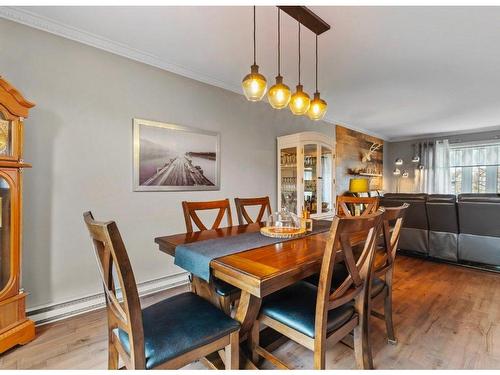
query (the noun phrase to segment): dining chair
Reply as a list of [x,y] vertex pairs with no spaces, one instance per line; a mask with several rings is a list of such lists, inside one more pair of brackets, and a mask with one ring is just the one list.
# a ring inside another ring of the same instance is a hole
[[193,232],[193,228],[192,221],[196,225],[199,230],[205,230],[209,229],[203,224],[196,211],[215,210],[219,210],[217,215],[210,229],[218,229],[221,224],[222,220],[226,215],[227,226],[232,226],[232,218],[229,199],[225,199],[223,200],[199,202],[191,202],[183,201],[182,204],[187,232]]
[[[257,320],[252,328],[250,336],[250,348],[254,362],[261,356],[280,368],[289,368],[282,361],[259,345],[259,334],[261,326],[267,326],[277,331],[314,352],[314,369],[324,369],[327,338],[330,344],[338,342],[354,330],[354,352],[358,368],[368,368],[370,360],[367,356],[372,351],[367,348],[366,321],[363,315],[367,313],[366,298],[368,279],[373,260],[377,236],[382,219],[383,209],[372,214],[359,217],[334,217],[329,233],[321,266],[319,283],[317,287],[304,281],[299,282],[265,297]],[[341,285],[331,293],[330,287],[334,271],[334,266],[337,255],[342,256],[347,267],[348,273]],[[366,238],[361,256],[355,261],[351,245],[354,236],[358,236],[363,233],[363,240]]]
[[118,369],[120,357],[126,369],[174,369],[179,368],[219,350],[225,349],[225,369],[237,369],[239,362],[239,323],[202,298],[191,292],[182,293],[142,309],[140,303],[135,279],[127,252],[115,221],[101,222],[95,221],[91,212],[85,212],[83,216],[92,240],[105,295],[108,324],[108,369]]
[[[239,225],[249,224],[262,221],[265,213],[267,212],[267,215],[271,215],[271,208],[270,201],[268,196],[264,197],[256,198],[235,198],[235,203],[238,219]],[[255,219],[253,220],[245,208],[249,206],[260,206],[259,211]]]
[[[385,211],[382,219],[382,229],[384,241],[384,246],[382,246],[382,256],[375,259],[372,276],[370,284],[370,296],[371,300],[370,309],[370,314],[366,314],[367,320],[372,315],[385,321],[388,339],[388,343],[393,344],[397,343],[394,330],[392,315],[392,291],[394,267],[396,254],[401,230],[406,211],[409,205],[406,203],[399,207],[385,207]],[[372,302],[383,297],[384,303],[384,314],[371,309]],[[369,322],[367,322],[368,327],[367,334],[369,340],[370,330]]]
[[[227,226],[232,226],[232,219],[229,199],[223,199],[225,200],[198,202],[193,202],[183,201],[182,203],[187,233],[193,232],[192,221],[199,230],[218,229],[221,225],[224,216],[226,216]],[[190,275],[192,290],[199,295],[211,300],[215,299],[214,303],[216,303],[225,313],[229,315],[231,310],[231,305],[239,299],[241,292],[239,289],[230,284],[216,278],[212,278],[212,283],[208,283],[204,280],[193,275]],[[207,210],[218,210],[217,215],[212,225],[208,227],[203,223],[197,213],[197,212]]]
[[[378,208],[379,202],[378,198],[372,197],[363,197],[347,196],[337,196],[337,216],[344,217],[353,217],[354,205],[360,205],[365,206],[364,210],[360,212],[360,216],[370,215],[376,212]],[[332,291],[339,286],[347,275],[348,271],[344,262],[339,262],[334,265],[334,272],[332,280],[331,289]],[[319,274],[314,274],[304,279],[304,280],[317,286],[319,282]],[[362,246],[358,245],[353,250],[356,258],[362,250]]]
[[337,196],[337,216],[355,216],[355,206],[360,205],[362,209],[360,212],[360,216],[370,215],[377,211],[379,204],[379,199],[376,197],[364,197],[342,196]]

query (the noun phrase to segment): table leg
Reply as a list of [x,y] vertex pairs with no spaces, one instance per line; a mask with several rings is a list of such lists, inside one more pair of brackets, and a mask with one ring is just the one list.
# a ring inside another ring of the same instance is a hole
[[238,307],[235,316],[235,320],[241,323],[240,333],[240,337],[242,337],[249,332],[258,316],[262,302],[261,298],[255,296],[246,291],[242,291]]
[[[242,290],[237,310],[234,319],[241,323],[240,334],[240,338],[243,340],[250,335],[253,326],[256,320],[260,310],[262,299]],[[247,369],[258,369],[255,365],[247,356],[240,344],[240,368]],[[246,340],[246,345],[251,345],[251,340]]]

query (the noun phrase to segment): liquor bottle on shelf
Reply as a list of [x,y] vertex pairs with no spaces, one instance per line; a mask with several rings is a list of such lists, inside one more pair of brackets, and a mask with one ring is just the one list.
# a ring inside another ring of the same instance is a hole
[[313,227],[312,228],[313,223],[311,218],[310,217],[310,213],[307,209],[303,209],[302,214],[302,223],[303,227],[306,231],[307,232],[311,232]]

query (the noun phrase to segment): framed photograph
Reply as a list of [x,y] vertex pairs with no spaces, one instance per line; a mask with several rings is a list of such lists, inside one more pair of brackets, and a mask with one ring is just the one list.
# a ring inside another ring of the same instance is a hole
[[177,191],[220,190],[220,137],[219,133],[182,126],[140,119],[133,119],[133,141],[134,145],[133,160],[133,169],[134,191]]

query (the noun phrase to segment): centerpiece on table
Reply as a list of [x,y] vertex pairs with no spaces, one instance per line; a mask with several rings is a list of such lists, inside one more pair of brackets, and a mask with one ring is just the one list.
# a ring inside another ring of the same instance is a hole
[[261,234],[265,236],[277,238],[290,238],[302,236],[306,233],[306,228],[302,220],[295,214],[289,211],[285,207],[281,211],[273,213],[266,221],[266,226],[260,229]]

